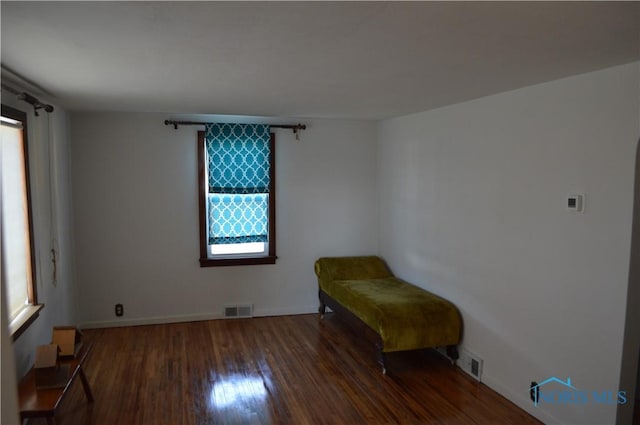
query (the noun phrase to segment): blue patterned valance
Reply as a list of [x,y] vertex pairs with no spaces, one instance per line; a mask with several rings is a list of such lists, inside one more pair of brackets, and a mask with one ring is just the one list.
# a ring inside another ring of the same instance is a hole
[[207,124],[205,130],[205,146],[207,157],[208,189],[207,203],[208,229],[208,244],[226,244],[268,241],[268,194],[270,190],[270,129],[269,125],[244,124]]
[[269,173],[270,137],[270,129],[269,125],[247,124],[207,124],[205,128],[205,143],[208,156],[209,193],[238,193],[242,194],[255,193],[268,193],[270,181]]

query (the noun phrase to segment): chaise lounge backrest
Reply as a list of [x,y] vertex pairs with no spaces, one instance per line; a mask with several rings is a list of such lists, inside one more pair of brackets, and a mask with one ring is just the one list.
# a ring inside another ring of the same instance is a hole
[[393,275],[383,259],[376,256],[360,256],[356,257],[324,257],[317,260],[315,264],[315,272],[321,283],[328,282],[335,280],[350,280],[373,279],[392,277]]

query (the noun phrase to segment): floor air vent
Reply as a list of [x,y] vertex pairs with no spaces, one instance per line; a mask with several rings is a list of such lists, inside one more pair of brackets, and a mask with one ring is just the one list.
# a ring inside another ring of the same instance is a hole
[[253,315],[253,307],[252,304],[245,305],[226,306],[224,309],[224,318],[251,318]]

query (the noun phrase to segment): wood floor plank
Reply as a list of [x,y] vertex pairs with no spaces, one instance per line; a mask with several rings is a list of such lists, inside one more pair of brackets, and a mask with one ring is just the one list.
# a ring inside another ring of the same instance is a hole
[[[453,424],[470,425],[504,423],[539,424],[537,420],[485,386],[475,381],[431,350],[389,355],[390,375],[383,375],[377,362],[375,348],[330,313],[323,319],[310,315],[228,320],[91,330],[85,331],[85,337],[95,345],[84,367],[96,401],[92,404],[87,403],[80,385],[74,385],[56,417],[58,425],[164,424],[168,425],[283,424]],[[31,424],[45,424],[34,419]]]

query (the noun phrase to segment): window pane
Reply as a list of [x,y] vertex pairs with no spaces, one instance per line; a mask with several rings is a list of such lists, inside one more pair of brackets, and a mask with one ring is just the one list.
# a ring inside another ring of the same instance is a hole
[[213,245],[222,244],[230,244],[256,242],[266,242],[268,238],[268,194],[233,195],[221,194],[208,194],[209,238],[209,244]]
[[2,244],[7,287],[7,296],[9,319],[15,317],[28,302],[28,289],[32,282],[28,211],[24,151],[22,129],[3,124],[1,127],[2,145]]
[[205,131],[199,131],[197,139],[198,153],[198,170],[200,245],[200,267],[259,264],[275,264],[276,257],[275,228],[275,135],[271,133],[268,125],[248,124],[205,124]]
[[266,244],[262,242],[253,242],[249,243],[227,244],[211,245],[211,254],[216,255],[243,254],[253,254],[262,253],[266,252]]

